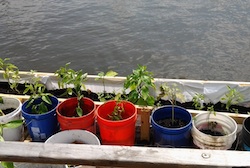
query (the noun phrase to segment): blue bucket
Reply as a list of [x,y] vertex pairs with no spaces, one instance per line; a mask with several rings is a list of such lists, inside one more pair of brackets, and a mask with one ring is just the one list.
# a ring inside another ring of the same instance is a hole
[[250,151],[250,117],[249,117],[245,119],[244,118],[242,132],[241,135],[242,133],[242,145],[244,150],[246,151]]
[[155,145],[162,147],[190,147],[191,145],[191,135],[192,121],[192,117],[190,113],[184,108],[178,106],[174,106],[175,116],[176,119],[181,119],[187,123],[185,126],[178,128],[170,128],[164,127],[158,124],[157,125],[157,121],[168,118],[172,118],[172,106],[166,105],[168,106],[163,106],[155,110],[154,111],[151,118],[151,122],[153,130],[154,136],[154,141]]
[[[59,131],[59,125],[58,123],[56,113],[56,107],[58,106],[59,102],[57,98],[53,96],[51,96],[50,99],[52,103],[52,104],[48,106],[49,111],[43,114],[32,114],[31,111],[31,107],[27,108],[28,102],[28,100],[23,103],[22,108],[22,116],[24,117],[26,126],[27,126],[30,137],[31,135],[32,141],[42,142],[46,141],[49,137]],[[34,102],[36,104],[37,104],[41,102],[41,99],[39,99]]]

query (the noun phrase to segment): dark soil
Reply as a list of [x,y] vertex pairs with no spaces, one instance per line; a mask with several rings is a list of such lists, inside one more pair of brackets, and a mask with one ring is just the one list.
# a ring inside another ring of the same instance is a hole
[[76,140],[71,143],[73,144],[84,144],[82,141]]
[[218,131],[217,131],[210,129],[201,129],[203,130],[199,130],[202,132],[209,135],[216,136],[224,136],[225,134]]
[[185,126],[187,124],[186,121],[185,121],[181,119],[175,119],[172,123],[172,119],[170,118],[166,118],[168,119],[163,119],[155,122],[158,122],[156,123],[164,127],[171,128],[179,128]]
[[[0,82],[0,93],[9,94],[23,95],[23,91],[25,90],[25,84],[19,84],[17,88],[18,92],[14,90],[12,90],[7,82]],[[66,98],[75,97],[75,95],[70,95],[66,93],[66,89],[57,89],[55,90],[47,90],[44,92],[50,93],[55,96],[58,97],[62,98]],[[82,95],[83,93],[84,97],[87,97],[95,101],[99,101],[98,96],[98,94],[94,93],[89,90],[85,91],[82,91]],[[31,93],[25,93],[28,95]]]
[[8,83],[6,82],[0,82],[0,93],[11,94],[16,94],[21,95],[23,92],[25,88],[25,85],[23,84],[19,84],[17,88],[19,91],[19,92],[16,91],[11,89]]
[[[250,108],[245,107],[241,106],[233,105],[230,107],[229,111],[226,109],[226,105],[220,102],[214,104],[214,110],[219,112],[230,112],[235,113],[237,112],[241,114],[248,114],[249,111],[250,113]],[[109,100],[111,99],[116,96],[112,93],[104,93],[102,97],[105,98],[101,100],[99,99],[100,93],[95,93],[90,90],[86,90],[88,91],[84,91],[81,93],[85,96],[83,97],[87,97],[93,100],[94,101],[98,101]],[[23,84],[19,84],[18,87],[19,92],[11,90],[7,82],[0,82],[0,93],[11,94],[15,94],[22,95],[23,92],[25,88],[25,85]],[[75,95],[69,95],[64,93],[66,93],[66,89],[60,89],[56,90],[46,90],[46,92],[50,93],[56,97],[65,98],[75,97]],[[176,105],[183,107],[187,109],[195,109],[193,105],[193,102],[186,102],[184,103],[176,102]],[[168,101],[163,100],[159,100],[154,104],[156,105],[160,104],[161,105],[170,105],[172,104]],[[212,105],[210,104],[205,104],[203,109],[201,110],[207,111],[207,107]]]
[[[228,112],[233,113],[248,114],[249,111],[250,113],[250,108],[245,107],[236,105],[232,105],[229,109],[228,111],[226,108],[226,104],[219,102],[215,104],[204,104],[204,108],[201,110],[207,111],[207,108],[212,105],[214,106],[214,110],[220,112]],[[195,111],[195,108],[193,104],[194,102],[190,101],[192,102],[183,102],[185,103],[176,102],[176,105],[183,107],[187,109],[194,109]],[[172,104],[168,101],[164,100],[158,100],[156,103],[156,105],[160,103],[162,105],[170,105]]]
[[1,111],[6,115],[14,111],[16,109],[14,108],[9,108]]

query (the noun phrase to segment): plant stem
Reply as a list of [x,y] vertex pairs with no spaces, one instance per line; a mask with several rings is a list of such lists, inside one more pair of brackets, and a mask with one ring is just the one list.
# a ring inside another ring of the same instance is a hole
[[175,116],[174,111],[174,105],[172,105],[172,124],[174,124],[174,117],[175,119],[174,114]]

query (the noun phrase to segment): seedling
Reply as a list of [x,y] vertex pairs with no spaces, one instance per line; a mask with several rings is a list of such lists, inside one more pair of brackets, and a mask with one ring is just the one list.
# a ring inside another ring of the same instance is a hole
[[124,112],[124,108],[122,103],[121,102],[121,95],[122,94],[118,93],[115,98],[116,102],[116,104],[113,111],[112,112],[108,117],[110,117],[108,118],[114,121],[118,121],[123,119],[122,114]]
[[105,100],[113,98],[111,95],[106,93],[105,84],[105,77],[114,77],[118,75],[118,73],[114,71],[111,70],[105,73],[103,72],[98,73],[98,77],[94,79],[97,80],[102,80],[103,88],[103,92],[99,93],[98,92],[98,97],[100,100],[101,101],[107,101]]
[[163,83],[160,87],[160,93],[158,97],[157,98],[158,100],[165,97],[169,100],[172,106],[172,122],[173,124],[175,120],[174,107],[176,105],[176,101],[177,99],[183,102],[185,101],[185,97],[184,96],[177,86],[178,85],[174,84],[170,86],[165,83]]
[[[52,103],[49,97],[53,95],[49,93],[45,93],[46,88],[44,84],[40,83],[40,78],[35,76],[34,73],[34,71],[31,71],[31,73],[33,76],[30,82],[26,83],[25,86],[26,87],[23,93],[24,94],[29,93],[31,94],[28,100],[28,102],[27,107],[31,107],[32,113],[37,114],[42,114],[49,111],[47,106],[52,104]],[[34,102],[39,99],[43,100],[40,103],[36,104]]]
[[204,104],[205,96],[204,95],[200,93],[196,93],[192,100],[193,102],[193,106],[196,108],[194,109],[201,110],[204,108]]
[[[214,109],[214,105],[211,103],[209,103],[206,110],[209,112],[207,120],[207,128],[206,128],[202,130],[201,131],[207,134],[213,135],[217,136],[215,135],[222,135],[224,134],[223,130],[217,128],[218,123],[215,121],[210,121],[210,116],[212,113],[215,117],[216,115],[216,113]],[[196,93],[192,100],[194,102],[193,104],[195,107],[195,109],[200,110],[204,108],[205,95],[198,93]]]
[[153,89],[155,89],[155,85],[153,81],[154,80],[152,72],[147,71],[147,67],[138,65],[138,68],[135,70],[133,70],[133,73],[127,76],[127,77],[124,83],[124,89],[130,89],[130,91],[128,95],[128,101],[138,105],[143,105],[150,106],[154,105],[155,99],[154,101],[154,97],[150,95],[150,88]]
[[[82,90],[85,89],[84,81],[85,82],[87,78],[87,73],[83,73],[82,70],[76,71],[72,69],[69,68],[70,63],[68,63],[63,67],[62,67],[54,73],[57,75],[59,79],[58,84],[59,88],[64,88],[66,87],[66,92],[70,95],[74,94],[77,98],[78,105],[77,103],[76,111],[78,116],[82,116],[83,115],[83,111],[82,109],[83,105],[83,101],[80,100],[85,96],[82,94]],[[73,85],[73,88],[69,87],[66,86],[72,85]]]
[[227,86],[228,90],[228,91],[221,99],[221,100],[226,102],[226,108],[228,111],[237,112],[237,110],[235,109],[230,110],[230,108],[231,106],[239,103],[243,101],[244,100],[243,95],[234,88],[232,88],[229,86]]
[[[4,141],[3,134],[3,129],[6,128],[16,128],[22,125],[23,124],[23,120],[14,120],[12,121],[11,121],[7,123],[4,124],[0,124],[0,142],[3,142]],[[3,167],[4,168],[14,168],[14,166],[13,162],[1,162],[1,164]]]
[[11,89],[16,91],[19,92],[17,88],[19,83],[18,83],[20,79],[19,72],[19,71],[18,67],[8,61],[10,60],[9,58],[5,58],[5,59],[0,58],[0,70],[3,70],[4,71],[3,76],[4,79],[8,80],[8,83]]
[[[7,80],[9,85],[11,89],[17,91],[15,92],[19,92],[17,88],[19,83],[20,78],[19,74],[19,70],[18,67],[8,61],[11,59],[7,58],[3,58],[5,59],[0,58],[0,70],[1,70],[5,71],[3,73],[3,78]],[[3,104],[4,102],[2,97],[0,95],[0,103]],[[0,116],[5,115],[1,109],[0,110]]]

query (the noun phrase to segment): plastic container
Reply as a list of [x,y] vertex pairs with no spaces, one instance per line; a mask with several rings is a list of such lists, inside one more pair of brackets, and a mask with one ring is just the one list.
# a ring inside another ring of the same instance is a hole
[[96,135],[88,131],[84,130],[66,130],[57,133],[51,136],[51,137],[47,139],[45,143],[61,143],[66,144],[75,143],[73,142],[78,143],[89,144],[96,145],[100,145],[100,141]]
[[153,128],[154,140],[155,145],[162,147],[189,147],[191,144],[191,135],[192,121],[192,117],[190,113],[184,108],[177,106],[174,107],[175,114],[175,118],[184,120],[187,124],[185,126],[178,128],[168,128],[160,125],[156,122],[162,119],[171,118],[172,116],[172,106],[168,105],[167,106],[163,106],[154,110],[152,114],[151,120],[152,128]]
[[57,117],[60,125],[60,129],[62,130],[81,129],[87,130],[91,132],[95,133],[96,129],[95,128],[95,122],[96,112],[95,114],[96,105],[95,105],[93,100],[84,97],[82,100],[84,105],[83,108],[84,111],[87,111],[87,114],[80,117],[74,117],[76,113],[75,108],[76,110],[77,104],[77,99],[75,96],[74,98],[70,98],[60,103],[57,108]]
[[[50,98],[51,102],[52,100],[52,105],[51,105],[47,108],[50,109],[48,112],[41,114],[31,114],[31,107],[27,108],[28,100],[24,102],[24,103],[22,106],[22,114],[25,120],[25,123],[28,129],[28,131],[32,139],[32,141],[44,141],[52,135],[59,131],[59,126],[56,115],[56,108],[59,103],[58,99],[56,97],[52,96]],[[35,103],[37,104],[41,102],[41,99],[39,99],[34,102]]]
[[[225,150],[230,149],[232,145],[236,139],[237,125],[235,121],[230,117],[222,113],[218,112],[217,111],[216,115],[207,113],[201,113],[195,116],[195,118],[193,121],[193,126],[192,130],[193,142],[198,148],[205,149],[210,149]],[[216,122],[217,124],[216,129],[219,131],[223,131],[225,135],[221,136],[214,136],[207,134],[204,133],[199,130],[206,128],[207,128],[208,122]]]
[[[14,120],[18,120],[22,119],[21,110],[22,103],[21,103],[19,99],[12,97],[3,97],[2,96],[4,104],[0,104],[0,109],[3,110],[11,108],[12,108],[16,109],[12,112],[3,116],[0,116],[0,124],[5,124],[9,122]],[[20,126],[16,128],[3,128],[3,137],[5,141],[18,141],[22,139],[23,133],[23,125]]]
[[[66,130],[57,133],[51,136],[45,143],[53,143],[74,144],[74,143],[79,144],[81,143],[86,144],[96,145],[100,145],[100,142],[97,136],[94,134],[88,131],[84,130]],[[80,168],[85,167],[85,166],[78,165],[78,166],[73,165],[68,167]],[[87,166],[89,168],[96,168],[96,166]],[[54,166],[56,166],[55,164]]]
[[242,130],[241,136],[242,134],[242,145],[244,150],[249,151],[250,151],[250,117],[249,117],[245,119],[244,118]]
[[125,145],[130,146],[134,145],[135,137],[135,125],[137,117],[137,110],[135,106],[135,105],[130,102],[126,101],[122,101],[120,102],[123,106],[125,111],[122,114],[123,120],[115,121],[110,120],[108,116],[110,114],[111,114],[114,109],[116,105],[116,101],[112,100],[108,101],[101,105],[97,108],[97,122],[99,127],[101,139],[102,144],[109,145]]

